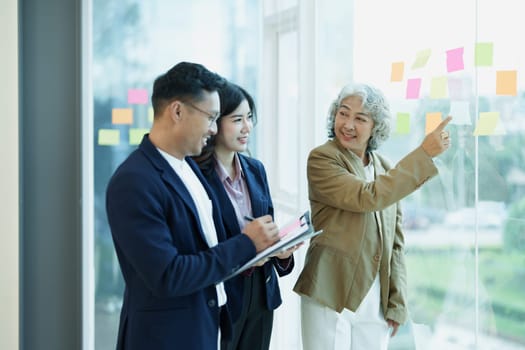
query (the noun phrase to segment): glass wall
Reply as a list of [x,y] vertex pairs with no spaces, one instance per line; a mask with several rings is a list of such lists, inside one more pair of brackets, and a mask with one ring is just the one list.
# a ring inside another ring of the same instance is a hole
[[[307,2],[316,15],[306,14],[316,19],[313,41],[315,67],[304,67],[305,56],[288,53],[302,51],[305,27],[298,26],[290,45],[284,39],[277,49],[282,70],[263,71],[262,6],[259,0],[204,0],[186,1],[92,0],[92,66],[94,174],[95,349],[114,349],[123,284],[106,218],[104,200],[106,185],[113,171],[138,144],[151,125],[152,115],[149,98],[154,78],[179,61],[196,61],[244,86],[257,98],[271,93],[259,89],[281,89],[273,107],[266,108],[268,120],[276,120],[281,128],[255,128],[255,134],[266,139],[295,136],[306,126],[320,126],[311,135],[323,142],[325,112],[331,100],[348,79],[374,84],[386,93],[394,115],[392,136],[380,151],[394,163],[419,144],[427,131],[448,114],[454,118],[449,127],[453,140],[451,149],[435,160],[441,174],[403,201],[411,320],[391,342],[390,349],[525,349],[525,135],[525,50],[517,38],[521,32],[519,2],[511,0],[436,1],[406,0],[391,1],[371,0],[290,1],[280,4],[285,9],[296,6],[301,17]],[[315,112],[298,114],[301,121],[297,131],[288,114],[304,96],[295,96],[304,88],[290,83],[289,77],[302,82],[301,72],[314,71]],[[295,163],[276,158],[265,162],[268,174],[287,174],[282,180],[292,189],[295,183],[290,174],[301,176]],[[292,312],[277,312],[275,325],[301,325],[297,309]],[[279,332],[273,335],[297,338],[286,342],[272,341],[272,349],[281,350],[277,344],[300,344],[298,332]],[[299,143],[296,148],[287,149],[285,154],[307,154],[309,150]],[[253,138],[250,150],[257,155]],[[290,286],[282,295],[292,294]]]
[[393,133],[381,151],[395,162],[419,144],[427,131],[433,129],[437,122],[450,114],[454,117],[449,127],[453,140],[452,148],[435,161],[441,174],[403,201],[408,270],[410,322],[391,343],[391,349],[427,348],[436,349],[523,349],[525,345],[525,231],[525,82],[522,76],[525,71],[525,48],[514,40],[522,28],[517,1],[508,0],[496,3],[486,0],[464,2],[451,0],[435,1],[406,0],[391,2],[375,0],[355,0],[354,72],[355,80],[374,84],[385,92],[390,101],[394,116]]
[[162,0],[146,1],[132,0],[92,0],[92,24],[93,52],[92,65],[94,148],[94,217],[95,304],[95,349],[115,349],[123,283],[105,213],[105,191],[109,178],[115,169],[140,142],[144,133],[149,130],[152,120],[152,111],[150,101],[151,90],[154,79],[180,61],[192,61],[201,63],[210,69],[242,85],[256,97],[258,93],[257,81],[259,62],[260,11],[258,1],[242,0],[215,0],[174,1]]

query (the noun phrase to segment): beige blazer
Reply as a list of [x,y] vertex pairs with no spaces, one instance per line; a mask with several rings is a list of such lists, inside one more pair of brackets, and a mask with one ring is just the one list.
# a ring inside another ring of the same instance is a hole
[[355,312],[371,286],[375,276],[379,272],[381,291],[381,304],[385,319],[391,319],[402,324],[407,320],[406,285],[406,272],[404,254],[404,239],[401,224],[401,211],[398,201],[413,192],[429,179],[437,174],[437,170],[431,158],[419,147],[401,160],[392,170],[386,160],[372,151],[376,179],[367,183],[361,159],[352,152],[344,149],[337,140],[331,140],[310,152],[307,165],[307,175],[309,187],[309,197],[313,224],[316,230],[322,229],[323,233],[313,239],[308,249],[304,267],[294,288],[298,294],[310,297],[338,312],[346,308]]

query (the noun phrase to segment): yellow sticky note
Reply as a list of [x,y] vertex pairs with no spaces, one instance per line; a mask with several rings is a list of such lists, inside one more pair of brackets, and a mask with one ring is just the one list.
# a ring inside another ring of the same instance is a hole
[[425,135],[429,134],[431,132],[436,129],[437,126],[441,123],[442,119],[442,113],[440,112],[430,112],[426,113],[426,118]]
[[424,67],[427,63],[431,54],[431,50],[430,48],[421,51],[417,53],[416,58],[411,68],[414,69]]
[[404,68],[404,62],[394,62],[393,64],[392,62],[391,79],[392,82],[401,81],[403,80]]
[[148,110],[148,121],[151,123],[153,123],[154,115],[154,111],[152,107],[149,107]]
[[99,129],[98,132],[98,144],[104,146],[112,146],[119,145],[120,141],[120,130],[116,129]]
[[517,71],[513,70],[511,71],[497,71],[496,82],[496,95],[502,95],[517,96]]
[[396,128],[396,133],[399,134],[409,134],[410,130],[410,114],[408,113],[403,113],[399,112],[401,113],[397,113]]
[[475,129],[472,135],[479,136],[494,135],[500,119],[500,115],[499,112],[484,112],[479,114],[479,118]]
[[132,124],[133,122],[133,110],[130,108],[114,108],[112,111],[112,123],[115,124]]
[[493,64],[493,43],[489,42],[484,42],[486,43],[476,43],[475,50],[475,66],[492,66]]
[[144,135],[149,132],[149,129],[145,128],[130,128],[129,131],[129,144],[132,145],[136,145],[140,144],[142,140]]
[[447,98],[447,88],[448,84],[447,77],[434,77],[431,82],[430,97],[433,99],[440,99]]

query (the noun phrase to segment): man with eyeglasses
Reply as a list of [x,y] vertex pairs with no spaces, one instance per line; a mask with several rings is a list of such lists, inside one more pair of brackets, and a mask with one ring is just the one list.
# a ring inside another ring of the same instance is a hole
[[154,116],[153,126],[137,149],[116,170],[109,182],[106,195],[106,209],[116,251],[126,285],[120,320],[117,349],[217,349],[221,336],[227,337],[231,326],[226,306],[227,298],[222,280],[262,250],[278,241],[278,229],[269,214],[247,223],[242,234],[227,238],[216,199],[193,160],[187,156],[199,155],[209,136],[216,133],[220,103],[217,90],[224,83],[224,79],[199,64],[181,62],[155,80],[152,97]]

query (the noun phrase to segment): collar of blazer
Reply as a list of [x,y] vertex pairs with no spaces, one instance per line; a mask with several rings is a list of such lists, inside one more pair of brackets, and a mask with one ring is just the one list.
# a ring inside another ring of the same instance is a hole
[[[269,198],[266,198],[264,191],[265,185],[262,174],[260,174],[260,170],[247,159],[247,157],[239,154],[239,157],[250,196],[250,201],[253,216],[257,217],[268,214],[267,210]],[[234,235],[241,231],[236,218],[235,210],[225,189],[216,171],[212,171],[208,177],[209,184],[215,191],[221,210],[224,224],[229,236]]]
[[[139,148],[149,160],[153,166],[158,171],[160,176],[173,190],[183,201],[195,217],[198,224],[200,237],[206,242],[203,230],[200,224],[198,213],[194,202],[184,183],[171,167],[164,157],[158,152],[157,148],[153,145],[149,139],[148,134],[146,134],[139,146]],[[213,211],[214,221],[216,221],[218,217],[217,212],[217,203],[213,194],[196,163],[189,157],[185,157],[186,161],[200,180],[213,204]],[[225,233],[218,229],[215,224],[219,241],[221,241]]]

